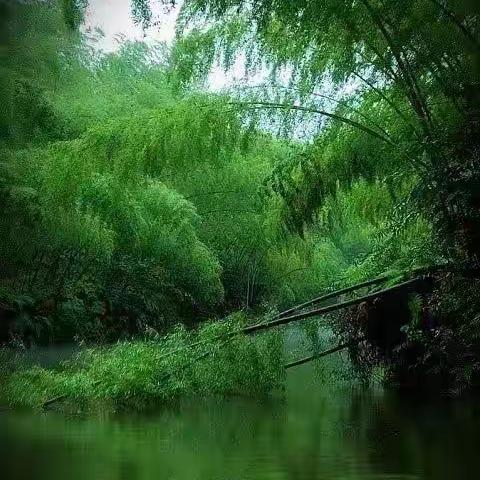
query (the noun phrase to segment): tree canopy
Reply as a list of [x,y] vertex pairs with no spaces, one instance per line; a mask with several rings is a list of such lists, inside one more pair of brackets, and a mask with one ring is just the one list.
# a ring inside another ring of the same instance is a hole
[[[479,83],[479,17],[474,0],[260,0],[192,0],[159,2],[164,9],[179,8],[177,36],[171,45],[123,41],[114,53],[102,53],[81,29],[88,1],[64,0],[47,2],[1,2],[2,52],[0,93],[4,100],[0,117],[0,307],[8,317],[0,341],[79,339],[89,341],[107,341],[144,334],[152,329],[164,332],[175,323],[190,325],[239,310],[254,312],[274,310],[316,295],[320,291],[389,272],[442,262],[477,262],[480,254]],[[237,70],[241,65],[247,80],[213,92],[207,81],[214,69]],[[146,28],[161,27],[149,0],[131,1],[132,19]]]

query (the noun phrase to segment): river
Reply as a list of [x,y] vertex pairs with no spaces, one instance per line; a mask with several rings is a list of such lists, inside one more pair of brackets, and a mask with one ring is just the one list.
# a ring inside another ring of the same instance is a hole
[[480,404],[472,400],[427,399],[385,392],[378,388],[365,389],[345,381],[337,383],[320,380],[317,366],[309,364],[293,369],[288,373],[285,397],[266,401],[242,398],[218,399],[184,402],[175,408],[164,409],[156,413],[81,417],[66,417],[57,413],[0,413],[0,429],[1,479],[6,480],[148,479],[165,480],[309,480],[323,479],[354,480],[478,479],[478,433],[480,425]]

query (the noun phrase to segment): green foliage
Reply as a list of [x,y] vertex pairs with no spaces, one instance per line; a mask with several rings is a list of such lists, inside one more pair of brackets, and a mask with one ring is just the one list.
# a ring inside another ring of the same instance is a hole
[[[164,331],[176,323],[190,324],[240,309],[269,310],[286,307],[329,290],[392,271],[403,271],[449,259],[479,258],[478,170],[478,16],[469,2],[345,0],[280,2],[225,0],[188,0],[183,3],[176,40],[171,46],[124,42],[116,53],[100,54],[79,31],[87,1],[62,0],[48,3],[23,1],[7,8],[3,26],[0,95],[5,99],[0,116],[0,313],[8,317],[1,329],[0,342],[83,340],[101,343],[138,336],[146,330]],[[58,373],[34,369],[24,374],[42,391],[115,398],[162,397],[158,380],[167,365],[155,366],[163,346],[150,342],[125,344],[92,353]],[[269,390],[276,375],[269,367],[259,344],[244,341],[215,347],[215,370],[208,359],[166,388],[167,398],[182,393],[258,388]],[[248,73],[269,73],[265,83],[218,94],[209,92],[205,81],[215,65],[231,68],[239,58]],[[145,29],[156,25],[150,1],[131,1],[133,19]],[[105,391],[94,383],[110,369],[116,377],[116,385]],[[121,356],[131,357],[131,383],[122,383]],[[180,331],[161,342],[184,344],[191,335]],[[232,355],[240,357],[248,382],[232,367]],[[215,323],[197,335],[215,336]],[[174,0],[160,2],[167,8],[175,6]]]
[[[228,67],[249,29],[242,17],[219,25],[217,33],[198,27],[171,47],[125,43],[116,54],[99,55],[62,27],[64,7],[48,10],[38,6],[17,12],[17,18],[48,19],[44,27],[34,31],[28,21],[22,27],[27,37],[34,35],[46,51],[30,52],[18,34],[10,40],[21,53],[11,62],[9,77],[24,86],[15,109],[19,114],[5,151],[2,194],[7,205],[2,216],[4,236],[3,259],[10,272],[3,281],[10,289],[28,293],[36,300],[31,312],[34,324],[45,316],[53,321],[53,332],[65,330],[82,338],[101,340],[134,333],[147,324],[161,329],[169,323],[232,308],[257,307],[269,302],[284,306],[322,290],[389,269],[427,262],[434,256],[411,252],[427,243],[432,230],[420,216],[399,226],[404,213],[396,214],[398,204],[408,199],[416,185],[407,156],[417,154],[413,146],[402,152],[356,130],[351,124],[329,123],[311,145],[282,141],[258,130],[271,124],[225,96],[193,92],[187,80],[207,75],[214,48],[224,48],[223,64]],[[409,128],[372,92],[361,92],[361,97],[338,102],[338,114],[357,119],[382,116],[370,125],[378,122],[392,139],[405,136]],[[41,68],[28,72],[25,60],[35,54]],[[146,21],[147,2],[136,2],[136,13]],[[394,90],[383,93],[394,101],[398,94]],[[261,98],[245,93],[246,101]]]
[[[288,213],[287,220],[295,230],[300,230],[305,220],[311,220],[315,210],[336,187],[335,182],[347,184],[360,175],[366,178],[388,177],[393,190],[399,189],[395,177],[416,174],[419,184],[415,190],[416,207],[432,218],[447,248],[461,237],[468,237],[458,242],[470,257],[477,255],[471,233],[457,228],[458,222],[479,225],[478,217],[467,205],[475,204],[479,173],[474,164],[478,155],[478,123],[474,119],[480,104],[478,58],[479,47],[478,12],[470,1],[450,2],[411,0],[405,2],[366,0],[356,2],[344,1],[254,2],[203,0],[186,1],[184,8],[189,14],[184,30],[199,24],[215,38],[207,46],[199,45],[213,57],[212,48],[219,55],[259,55],[261,62],[247,62],[251,73],[266,68],[271,71],[268,88],[242,98],[243,106],[257,117],[259,108],[269,116],[294,117],[303,127],[307,118],[317,136],[315,143],[319,148],[302,155],[294,166],[295,172],[305,174],[305,180],[281,170],[273,185],[285,197]],[[246,27],[229,41],[225,25],[243,23]],[[273,80],[282,69],[288,73],[288,86]],[[467,196],[450,194],[460,188]],[[318,122],[313,119],[322,117],[327,120]]]
[[254,338],[241,335],[232,335],[246,322],[243,314],[234,314],[223,321],[210,323],[197,330],[189,332],[181,325],[165,336],[134,342],[123,342],[107,347],[85,350],[56,370],[48,370],[38,367],[18,370],[3,378],[3,389],[6,402],[12,406],[40,408],[43,402],[57,396],[66,395],[60,400],[76,410],[102,404],[115,408],[143,408],[154,402],[163,403],[184,397],[195,396],[240,394],[245,395],[266,395],[281,387],[284,377],[282,357],[282,344],[277,334],[265,334]]
[[88,4],[88,0],[62,0],[63,11],[64,17],[65,22],[71,30],[76,30],[80,26],[83,21],[86,8]]

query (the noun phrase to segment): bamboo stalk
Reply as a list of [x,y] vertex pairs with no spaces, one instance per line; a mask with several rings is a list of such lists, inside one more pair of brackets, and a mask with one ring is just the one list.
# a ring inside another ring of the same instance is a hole
[[289,309],[279,313],[275,318],[281,318],[293,312],[304,308],[338,296],[366,287],[378,284],[389,279],[389,275],[386,275],[370,280],[338,290],[323,295],[295,306]]
[[409,280],[388,288],[364,296],[325,307],[308,311],[277,319],[267,323],[263,323],[244,328],[242,331],[245,334],[249,334],[275,327],[291,323],[297,321],[316,316],[320,316],[329,313],[356,305],[366,301],[372,300],[383,295],[402,289],[409,287],[423,279],[423,277],[416,277],[415,279]]
[[[389,133],[378,124],[371,118],[366,115],[359,110],[353,107],[346,102],[335,98],[331,96],[323,94],[313,92],[309,95],[316,97],[323,98],[333,102],[359,115],[373,126],[377,128],[386,138],[390,137]],[[275,85],[275,88],[285,90],[288,94],[292,89],[288,87],[280,86]],[[254,86],[244,87],[247,89],[264,88],[264,85],[256,85]],[[293,92],[298,94],[298,90],[293,90]]]
[[356,345],[365,339],[361,338],[356,340],[341,344],[329,349],[322,352],[305,357],[295,361],[293,361],[284,365],[284,368],[287,369],[304,364],[309,362],[329,355],[334,353],[345,349],[351,346]]
[[255,109],[268,108],[275,109],[292,110],[322,115],[344,123],[354,127],[382,141],[391,145],[396,144],[393,140],[383,135],[363,124],[346,117],[330,112],[314,108],[279,103],[259,101],[251,101],[247,102],[230,102],[233,105],[248,107]]
[[[288,314],[301,309],[347,293],[349,293],[359,289],[377,284],[390,279],[393,276],[386,274],[370,280],[328,293],[298,305],[294,306],[289,309],[279,313],[274,317],[275,319],[282,318]],[[445,263],[424,267],[419,267],[409,271],[413,275],[417,275],[431,273],[444,269],[451,268],[452,264]],[[402,272],[402,274],[406,274],[406,272]]]

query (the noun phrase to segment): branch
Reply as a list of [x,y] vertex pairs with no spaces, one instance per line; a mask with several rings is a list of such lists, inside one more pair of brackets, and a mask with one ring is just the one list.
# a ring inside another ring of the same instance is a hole
[[475,36],[462,22],[455,14],[455,13],[448,9],[446,5],[437,0],[428,0],[435,5],[444,13],[445,13],[452,23],[461,30],[461,31],[476,47],[480,46],[480,42]]
[[284,366],[285,370],[296,366],[301,365],[316,359],[326,356],[358,344],[365,339],[363,337],[353,341],[342,344],[324,351],[289,363]]
[[250,334],[287,324],[308,318],[322,315],[350,307],[376,298],[392,292],[398,290],[404,289],[411,286],[420,281],[424,277],[417,277],[417,278],[404,282],[377,292],[372,293],[359,298],[346,301],[325,307],[280,318],[267,323],[258,324],[245,328],[241,331],[245,334]]
[[293,110],[322,115],[352,126],[362,131],[367,133],[376,138],[382,140],[382,141],[391,145],[397,145],[391,138],[384,136],[367,126],[351,119],[329,112],[313,108],[270,102],[252,101],[250,102],[230,102],[231,105],[243,106],[257,108],[265,108],[289,110]]
[[296,311],[304,308],[338,296],[348,293],[352,292],[359,289],[380,283],[389,279],[389,275],[385,275],[368,281],[348,287],[332,292],[323,295],[295,306],[285,311],[279,313],[276,318],[281,318],[286,316]]

